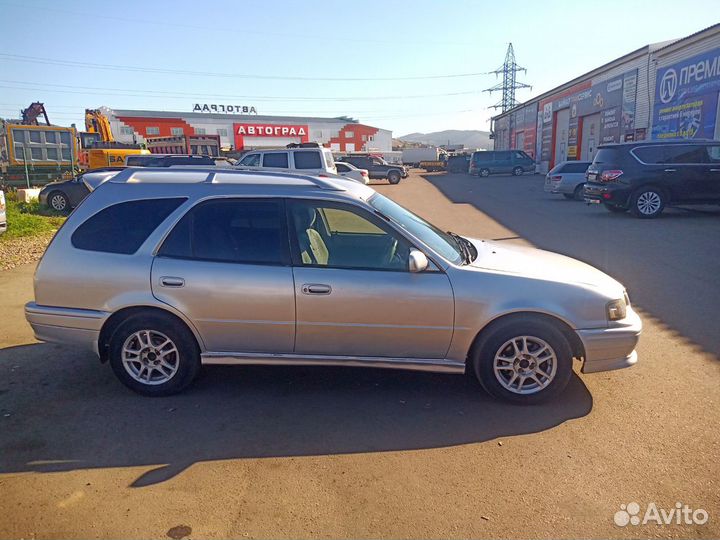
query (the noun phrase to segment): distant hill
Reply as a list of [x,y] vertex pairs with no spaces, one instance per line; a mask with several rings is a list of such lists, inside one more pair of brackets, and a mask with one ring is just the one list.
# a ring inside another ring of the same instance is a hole
[[451,144],[462,144],[467,148],[473,148],[492,149],[493,145],[489,137],[489,132],[476,130],[446,130],[442,131],[429,133],[413,133],[399,137],[398,139],[405,142],[420,143],[436,146]]

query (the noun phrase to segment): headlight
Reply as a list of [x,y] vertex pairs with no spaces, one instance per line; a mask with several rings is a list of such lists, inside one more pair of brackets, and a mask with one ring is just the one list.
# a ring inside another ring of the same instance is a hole
[[624,319],[626,316],[626,302],[624,298],[623,299],[613,300],[607,304],[607,317],[609,321],[615,321]]

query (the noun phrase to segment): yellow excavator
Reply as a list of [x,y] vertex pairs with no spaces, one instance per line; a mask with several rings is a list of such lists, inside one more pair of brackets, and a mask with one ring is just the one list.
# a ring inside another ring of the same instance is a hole
[[124,166],[126,157],[130,155],[149,154],[150,152],[138,144],[130,144],[117,142],[113,137],[109,120],[99,109],[85,109],[85,124],[86,132],[79,132],[80,148],[80,165],[88,169],[92,169],[111,166]]

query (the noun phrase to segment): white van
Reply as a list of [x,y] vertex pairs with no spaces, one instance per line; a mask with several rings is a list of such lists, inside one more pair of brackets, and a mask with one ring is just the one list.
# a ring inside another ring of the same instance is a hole
[[292,172],[313,175],[338,175],[337,169],[330,149],[321,147],[318,143],[289,144],[285,149],[261,150],[251,151],[244,155],[235,168],[246,170]]

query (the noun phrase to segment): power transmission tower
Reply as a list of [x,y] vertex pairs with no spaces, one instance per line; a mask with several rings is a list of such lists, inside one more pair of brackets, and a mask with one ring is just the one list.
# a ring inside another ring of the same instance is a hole
[[532,89],[530,85],[516,81],[516,74],[521,71],[527,73],[526,69],[517,65],[515,58],[513,46],[509,42],[504,64],[499,68],[493,71],[489,72],[498,75],[502,74],[503,82],[483,91],[490,92],[502,91],[502,100],[489,108],[500,109],[504,112],[514,107],[520,103],[515,98],[515,90],[525,88]]

